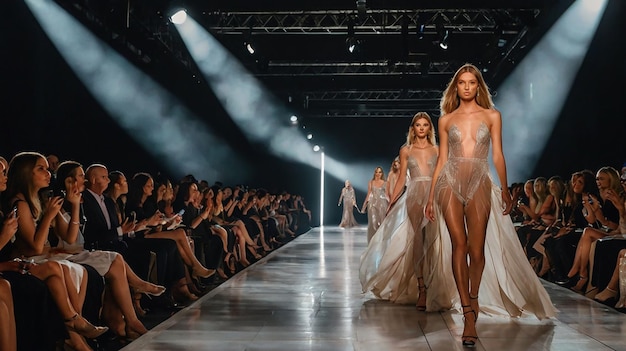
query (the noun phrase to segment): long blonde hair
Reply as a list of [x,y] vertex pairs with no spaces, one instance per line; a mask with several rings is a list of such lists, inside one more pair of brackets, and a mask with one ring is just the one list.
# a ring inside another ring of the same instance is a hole
[[417,136],[414,131],[413,127],[417,120],[422,119],[426,119],[430,125],[430,129],[428,133],[427,139],[433,146],[436,143],[435,134],[433,123],[431,118],[429,114],[425,112],[419,112],[414,115],[408,128],[406,143],[405,145],[410,145],[415,143]]
[[440,111],[442,116],[451,112],[458,108],[460,104],[460,99],[457,92],[457,84],[461,74],[467,72],[472,73],[476,78],[478,82],[478,90],[475,99],[478,105],[484,108],[489,109],[494,108],[492,97],[480,70],[472,64],[466,63],[458,69],[447,85],[440,102]]

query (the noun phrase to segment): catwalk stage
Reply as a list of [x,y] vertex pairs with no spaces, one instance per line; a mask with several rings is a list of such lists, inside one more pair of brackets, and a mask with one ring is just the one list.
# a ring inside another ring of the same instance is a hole
[[[314,228],[270,254],[225,282],[191,305],[155,327],[121,350],[207,350],[232,351],[257,350],[280,351],[317,350],[321,351],[412,350],[462,350],[460,339],[463,326],[462,316],[454,312],[433,313],[419,312],[411,305],[397,305],[373,299],[371,295],[362,293],[358,277],[359,259],[366,246],[366,226],[345,230],[335,227]],[[626,350],[626,315],[549,282],[543,282],[554,303],[560,312],[555,320],[497,318],[480,315],[477,327],[480,337],[475,350]]]

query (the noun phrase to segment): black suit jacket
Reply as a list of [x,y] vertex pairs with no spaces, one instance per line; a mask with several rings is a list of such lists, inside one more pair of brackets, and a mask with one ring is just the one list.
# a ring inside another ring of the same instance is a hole
[[83,208],[86,221],[83,233],[85,241],[85,249],[98,249],[115,251],[119,252],[124,250],[127,246],[124,242],[119,240],[117,229],[120,225],[117,214],[114,201],[109,197],[105,195],[104,200],[109,216],[111,224],[111,229],[108,229],[106,219],[97,200],[91,192],[86,189],[83,193]]

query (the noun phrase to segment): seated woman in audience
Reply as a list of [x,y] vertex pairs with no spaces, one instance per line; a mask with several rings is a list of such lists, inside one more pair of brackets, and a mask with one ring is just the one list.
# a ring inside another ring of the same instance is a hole
[[576,249],[574,260],[567,276],[571,278],[578,275],[579,279],[577,284],[571,289],[578,292],[583,292],[588,282],[589,264],[589,260],[591,245],[594,241],[609,235],[621,234],[619,230],[620,212],[619,207],[624,212],[624,202],[626,198],[619,181],[619,173],[613,167],[602,167],[596,174],[596,182],[599,192],[599,197],[591,193],[581,199],[587,219],[591,223],[596,223],[595,227],[589,227],[585,228]]
[[280,233],[278,229],[278,224],[275,218],[271,217],[270,212],[270,203],[272,195],[264,189],[257,189],[254,197],[256,198],[255,204],[251,209],[260,219],[264,229],[267,244],[274,248],[281,246],[283,244],[280,240]]
[[246,227],[254,227],[250,232],[255,234],[255,243],[261,246],[266,253],[271,251],[271,247],[268,245],[264,228],[262,222],[254,208],[256,204],[255,189],[246,189],[248,190],[240,189],[241,199],[234,210],[233,215],[234,217],[242,219],[246,223]]
[[[162,286],[166,285],[171,287],[172,298],[176,300],[175,295],[180,301],[193,300],[193,296],[189,290],[189,283],[185,275],[183,262],[180,258],[176,244],[172,240],[166,239],[152,239],[148,241],[140,237],[126,238],[126,242],[130,243],[131,247],[139,248],[139,252],[146,250],[150,252],[147,257],[133,253],[132,258],[135,262],[134,266],[140,269],[138,276],[142,276],[148,279],[151,272],[150,264],[142,261],[150,261],[150,256],[153,252],[155,256],[154,268],[156,271],[156,281]],[[118,223],[122,223],[130,220],[125,211],[126,205],[126,196],[128,192],[128,183],[126,177],[122,171],[111,171],[108,174],[110,180],[104,194],[112,199],[115,205],[115,211]],[[143,296],[145,295],[142,290],[134,289],[133,298],[133,307],[138,315],[144,316],[148,311],[142,307],[141,302]],[[136,223],[136,230],[145,226],[146,220]]]
[[593,224],[590,220],[584,207],[583,200],[589,197],[589,194],[597,194],[597,188],[595,183],[594,174],[588,170],[583,170],[572,174],[570,179],[573,196],[570,203],[568,199],[563,209],[566,220],[566,224],[551,233],[553,234],[544,241],[545,253],[549,260],[551,273],[553,278],[557,284],[570,287],[578,283],[578,277],[568,277],[567,273],[572,266],[577,245],[584,229]]
[[41,154],[34,152],[21,152],[14,156],[9,165],[6,191],[3,208],[15,211],[18,218],[18,227],[10,254],[11,257],[25,257],[36,264],[28,267],[31,274],[45,281],[48,285],[65,321],[70,337],[67,343],[75,349],[87,350],[91,349],[82,337],[95,338],[107,331],[108,327],[95,327],[80,315],[86,292],[86,282],[87,276],[83,266],[61,259],[65,256],[51,254],[48,240],[49,230],[55,217],[60,210],[63,200],[59,197],[50,197],[44,205],[39,194],[40,190],[49,187],[51,176],[46,158]]
[[525,195],[523,200],[517,204],[518,210],[523,213],[524,220],[523,220],[522,224],[527,224],[532,221],[531,213],[536,213],[540,209],[541,205],[535,191],[534,186],[535,179],[529,179],[524,183],[523,190]]
[[147,229],[143,234],[145,239],[170,239],[176,242],[181,257],[186,266],[190,269],[189,275],[193,278],[208,278],[214,274],[216,270],[210,270],[204,267],[198,260],[193,251],[188,238],[184,229],[180,228],[169,230],[165,229],[172,226],[172,221],[179,223],[183,220],[178,215],[168,221],[164,217],[164,216],[151,201],[147,201],[154,191],[154,181],[151,175],[145,172],[141,172],[134,175],[129,185],[126,207],[126,216],[133,212],[138,221],[146,220]]
[[229,216],[226,212],[223,205],[223,193],[220,187],[215,185],[211,187],[214,195],[213,200],[213,207],[214,211],[212,219],[216,224],[232,229],[237,239],[235,246],[236,246],[237,260],[244,268],[250,265],[246,253],[247,245],[256,250],[257,246],[249,235],[244,223],[240,220]]
[[519,208],[529,219],[526,224],[531,226],[538,226],[543,228],[543,229],[553,221],[555,217],[554,210],[556,206],[553,197],[549,192],[548,183],[545,177],[537,177],[533,183],[533,195],[530,197],[536,199],[536,207],[532,208],[522,203],[518,206]]
[[[206,200],[200,192],[197,183],[190,181],[184,181],[179,184],[176,197],[173,203],[174,212],[184,210],[182,217],[182,223],[190,230],[190,235],[196,243],[195,251],[196,255],[203,264],[209,268],[216,269],[220,277],[226,279],[227,277],[221,267],[222,258],[229,254],[228,245],[228,233],[225,228],[210,223],[210,219],[212,210],[212,202]],[[234,246],[234,234],[232,234],[233,238],[232,243]]]
[[262,256],[256,251],[262,247],[265,251],[266,246],[262,246],[264,235],[261,222],[248,214],[249,205],[249,192],[240,186],[236,186],[229,197],[230,199],[222,201],[225,203],[229,203],[231,206],[223,208],[232,222],[238,220],[243,223],[253,244],[251,245],[247,243],[246,247],[254,259],[260,259]]
[[534,229],[530,231],[528,246],[525,248],[527,253],[532,253],[528,256],[531,260],[531,266],[533,263],[532,258],[535,258],[537,263],[535,269],[539,277],[545,277],[548,273],[550,269],[550,262],[546,254],[543,244],[547,238],[551,236],[560,227],[565,226],[567,221],[564,214],[565,200],[567,192],[567,186],[560,176],[552,176],[548,181],[548,188],[554,199],[554,203],[556,207],[554,212],[556,216],[545,228]]
[[102,312],[102,317],[118,336],[133,339],[146,333],[147,329],[138,318],[133,307],[129,286],[137,291],[156,296],[160,296],[166,288],[148,282],[138,277],[119,253],[113,251],[95,250],[91,251],[85,250],[82,228],[86,223],[81,208],[81,194],[85,187],[85,173],[80,163],[73,161],[63,161],[57,169],[57,179],[54,189],[55,193],[64,195],[64,203],[53,223],[54,232],[60,239],[55,251],[68,254],[67,260],[77,263],[91,265],[106,281],[106,287]]
[[299,228],[298,234],[305,232],[311,227],[312,215],[311,211],[307,208],[303,198],[300,194],[296,194],[295,196],[294,204],[295,208],[299,210],[300,217],[299,220]]

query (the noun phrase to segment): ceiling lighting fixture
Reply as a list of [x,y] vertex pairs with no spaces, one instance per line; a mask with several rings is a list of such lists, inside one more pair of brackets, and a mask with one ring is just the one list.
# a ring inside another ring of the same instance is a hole
[[449,30],[444,27],[442,23],[438,23],[436,26],[437,30],[438,40],[439,47],[444,50],[447,50],[448,48]]
[[187,17],[187,15],[186,10],[182,9],[177,9],[171,17],[170,15],[170,21],[175,24],[182,24],[186,21]]
[[252,55],[255,53],[255,49],[254,46],[251,41],[246,41],[248,42],[244,42],[244,45],[249,54]]
[[348,36],[346,39],[346,48],[349,53],[353,53],[358,52],[359,48],[360,42],[355,36],[354,23],[351,17],[348,21]]

